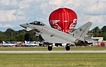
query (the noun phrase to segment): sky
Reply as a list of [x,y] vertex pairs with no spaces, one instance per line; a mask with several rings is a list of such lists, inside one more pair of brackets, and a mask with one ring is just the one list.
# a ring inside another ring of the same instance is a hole
[[76,28],[81,26],[82,25],[87,22],[91,22],[94,24],[90,27],[93,28],[97,26],[101,28],[106,25],[106,0],[0,0],[0,31],[4,31],[8,28],[11,28],[15,30],[19,30],[24,29],[18,25],[21,25],[19,24],[29,23],[35,21],[40,21],[48,25],[49,27],[49,23],[48,19],[51,12],[59,8],[69,8],[75,11],[78,17],[78,19],[77,23]]

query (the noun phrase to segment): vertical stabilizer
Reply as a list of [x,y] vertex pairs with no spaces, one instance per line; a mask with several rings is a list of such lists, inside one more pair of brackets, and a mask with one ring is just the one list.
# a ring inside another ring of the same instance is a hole
[[71,33],[74,37],[79,37],[84,38],[87,33],[88,33],[89,29],[92,24],[93,23],[89,22],[85,24],[77,29]]

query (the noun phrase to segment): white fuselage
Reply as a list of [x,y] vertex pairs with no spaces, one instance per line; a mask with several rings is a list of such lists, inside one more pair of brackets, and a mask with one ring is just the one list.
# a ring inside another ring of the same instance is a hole
[[74,43],[76,40],[76,38],[69,34],[65,33],[61,31],[58,31],[57,29],[46,27],[48,26],[42,26],[34,25],[30,24],[30,27],[34,29],[38,29],[41,33],[42,34],[47,34],[51,36],[49,37],[55,36],[56,37],[64,40],[68,43]]

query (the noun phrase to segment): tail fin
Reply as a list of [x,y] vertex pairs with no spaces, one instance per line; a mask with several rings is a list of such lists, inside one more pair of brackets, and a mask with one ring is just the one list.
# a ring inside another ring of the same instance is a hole
[[4,41],[1,42],[4,44],[6,44],[6,42]]
[[89,22],[85,24],[71,33],[74,37],[79,37],[84,38],[87,33],[88,33],[89,29],[92,24],[93,23]]

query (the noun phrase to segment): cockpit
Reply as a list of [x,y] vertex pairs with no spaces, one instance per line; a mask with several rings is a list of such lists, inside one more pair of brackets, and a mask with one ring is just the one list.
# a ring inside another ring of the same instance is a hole
[[45,24],[41,22],[37,21],[35,21],[28,24],[39,25],[44,26]]

